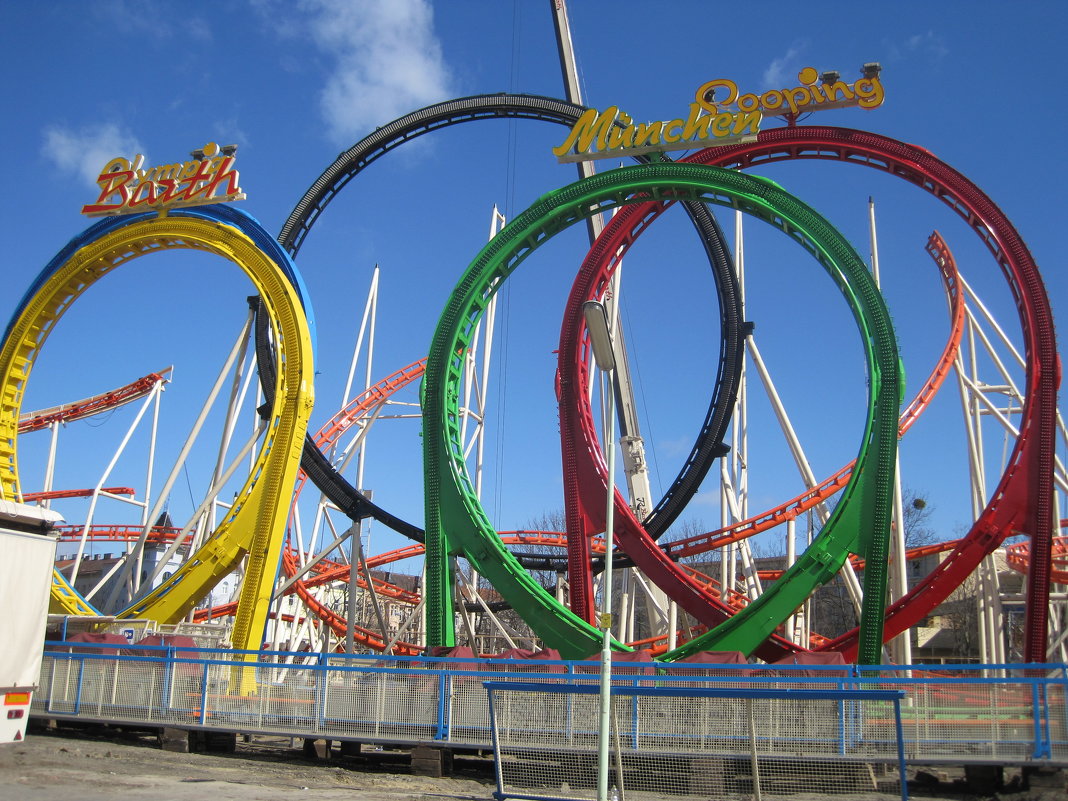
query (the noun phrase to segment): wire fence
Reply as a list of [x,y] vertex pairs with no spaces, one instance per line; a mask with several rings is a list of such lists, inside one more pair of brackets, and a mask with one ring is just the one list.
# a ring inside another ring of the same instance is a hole
[[[487,748],[491,745],[491,713],[485,682],[535,682],[596,688],[600,677],[590,662],[417,658],[139,646],[130,649],[48,642],[31,713],[37,717],[82,719],[116,724],[170,726],[367,742]],[[787,670],[783,666],[674,665],[613,665],[613,692],[627,691],[639,714],[641,748],[665,755],[715,743],[717,760],[732,747],[745,754],[749,711],[762,723],[777,720],[779,742],[804,742],[806,733],[824,725],[804,704],[815,699],[798,700],[789,716],[772,714],[775,701],[754,698],[751,706],[686,696],[686,690],[850,691],[871,690],[899,692],[904,754],[909,763],[930,764],[939,762],[1068,765],[1068,676],[1064,665],[1003,667],[963,666],[952,673],[866,667],[862,676],[853,668]],[[892,704],[872,700],[864,706],[865,743],[892,738],[895,716]],[[571,699],[570,713],[591,722],[597,715],[579,709],[582,701]],[[871,755],[855,749],[842,758],[864,761]],[[643,690],[664,690],[654,701],[640,694]],[[546,715],[530,708],[531,721]],[[581,729],[572,728],[570,736],[582,739]]]
[[[674,687],[632,687],[615,689],[610,697],[609,779],[610,797],[643,801],[670,798],[797,798],[799,793],[831,793],[907,799],[906,768],[900,714],[901,691]],[[599,688],[588,685],[523,682],[488,682],[497,777],[496,798],[590,801],[596,798]]]

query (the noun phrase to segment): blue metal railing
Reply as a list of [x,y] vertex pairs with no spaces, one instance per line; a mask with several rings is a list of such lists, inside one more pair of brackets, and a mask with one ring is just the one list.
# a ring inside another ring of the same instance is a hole
[[[137,645],[130,654],[120,646],[50,642],[46,646],[39,692],[35,694],[33,714],[131,723],[169,721],[195,727],[291,733],[296,736],[333,732],[332,737],[394,742],[489,743],[489,720],[469,687],[487,680],[516,682],[532,678],[542,682],[597,686],[597,668],[588,662],[325,654],[282,652],[239,652],[223,649]],[[844,692],[858,690],[903,690],[904,745],[911,757],[1068,763],[1068,665],[943,665],[933,674],[924,666],[866,666],[863,677],[851,666],[672,665],[628,663],[613,668],[614,688],[681,690],[685,687],[786,688]],[[262,691],[254,698],[236,698],[228,693],[228,674],[248,654]],[[844,707],[841,717],[841,743],[853,742],[868,721]],[[367,704],[370,683],[381,703]],[[157,683],[133,693],[140,680]],[[843,707],[854,702],[842,695]]]

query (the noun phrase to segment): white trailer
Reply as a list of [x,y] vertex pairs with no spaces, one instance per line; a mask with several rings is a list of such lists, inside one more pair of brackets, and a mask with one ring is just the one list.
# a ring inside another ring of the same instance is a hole
[[55,557],[57,539],[52,533],[52,527],[63,519],[57,513],[40,507],[0,500],[0,651],[0,744],[21,741],[25,735],[32,695],[38,683],[49,601],[51,578]]

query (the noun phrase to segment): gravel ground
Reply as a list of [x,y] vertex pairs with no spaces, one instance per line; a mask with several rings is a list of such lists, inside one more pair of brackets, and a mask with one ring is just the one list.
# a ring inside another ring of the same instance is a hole
[[[354,757],[336,757],[326,762],[312,762],[287,738],[254,738],[250,743],[239,742],[236,754],[177,753],[160,750],[156,735],[99,727],[34,732],[22,743],[0,746],[0,801],[251,801],[294,801],[302,798],[329,801],[489,801],[495,788],[491,758],[457,755],[451,778],[430,778],[411,775],[407,751],[370,751]],[[1005,770],[1006,786],[973,793],[965,786],[962,769],[932,768],[911,783],[910,798],[914,801],[1063,801],[1068,798],[1063,783],[1057,788],[1023,788],[1018,768]],[[887,794],[801,794],[793,797],[796,801],[842,799],[852,801],[894,801]]]
[[155,736],[119,732],[113,729],[93,728],[80,731],[63,730],[57,733],[31,733],[24,742],[0,746],[0,801],[269,801],[298,801],[303,798],[321,801],[488,801],[494,791],[492,760],[472,758],[458,760],[451,778],[429,778],[410,775],[408,752],[373,752],[361,757],[345,757],[323,763],[309,761],[298,747],[293,749],[288,738],[257,738],[251,743],[239,743],[236,755],[162,752]]

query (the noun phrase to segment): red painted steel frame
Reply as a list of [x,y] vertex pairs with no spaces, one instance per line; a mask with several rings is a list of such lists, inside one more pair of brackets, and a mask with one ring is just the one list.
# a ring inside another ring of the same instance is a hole
[[49,409],[30,412],[22,416],[17,430],[21,434],[45,428],[55,422],[70,422],[97,414],[108,409],[116,408],[148,394],[157,383],[170,381],[166,376],[171,372],[171,367],[157,373],[151,373],[123,387],[95,396]]
[[[605,530],[605,496],[608,486],[607,468],[600,452],[595,423],[585,388],[589,385],[590,344],[583,324],[582,303],[591,298],[601,299],[622,257],[649,223],[670,206],[672,202],[652,201],[625,206],[612,218],[583,261],[566,304],[560,336],[558,386],[560,401],[560,429],[568,535],[568,568],[573,612],[593,623],[593,584],[591,568],[591,536]],[[708,626],[728,619],[737,609],[723,600],[706,582],[701,582],[669,558],[646,531],[618,490],[614,492],[615,534],[621,548],[653,582],[686,611]],[[756,651],[762,658],[773,660],[801,649],[786,639],[775,634]]]
[[[726,147],[700,154],[702,162],[739,170],[783,160],[811,159],[831,160],[881,169],[923,188],[955,210],[984,241],[1005,275],[1017,306],[1025,341],[1026,390],[1019,435],[1003,475],[989,502],[965,538],[933,572],[886,611],[885,638],[894,637],[916,624],[948,596],[1006,537],[1019,534],[1030,536],[1031,546],[1027,584],[1024,659],[1035,664],[1046,660],[1049,596],[1053,530],[1053,468],[1056,432],[1056,404],[1060,373],[1052,313],[1039,271],[1025,243],[1003,212],[970,180],[922,148],[868,132],[830,127],[790,127],[761,132],[756,143]],[[841,651],[849,657],[855,656],[858,632],[854,630],[828,643],[824,649]]]
[[[558,389],[560,396],[561,438],[568,534],[569,573],[573,611],[591,621],[594,613],[590,545],[590,535],[604,530],[605,521],[603,500],[607,487],[606,467],[600,453],[595,424],[586,388],[589,384],[589,342],[585,335],[581,308],[585,299],[601,299],[617,266],[646,227],[672,203],[666,201],[631,205],[615,215],[583,262],[567,302],[560,336]],[[725,603],[710,585],[695,579],[669,557],[698,552],[749,536],[778,524],[827,499],[848,482],[852,462],[817,488],[754,520],[743,530],[741,524],[730,532],[693,538],[701,545],[690,545],[690,539],[660,549],[619,493],[615,493],[615,530],[622,548],[656,585],[705,625],[716,625],[738,610],[738,602]],[[963,330],[963,315],[955,264],[941,237],[933,232],[927,247],[939,267],[951,301],[952,329],[942,356],[927,383],[900,418],[899,431],[903,434],[930,401],[952,366]],[[758,653],[763,658],[773,659],[800,648],[785,639],[774,635]]]
[[[727,527],[663,544],[663,549],[674,559],[701,554],[761,533],[797,517],[832,497],[848,482],[855,461],[851,461],[844,467],[806,492],[771,509]],[[951,252],[939,233],[935,231],[930,235],[926,249],[940,269],[950,308],[950,332],[941,356],[924,384],[901,414],[899,421],[899,437],[903,436],[927,407],[939,390],[953,367],[964,331],[965,309],[960,290],[959,273]]]

